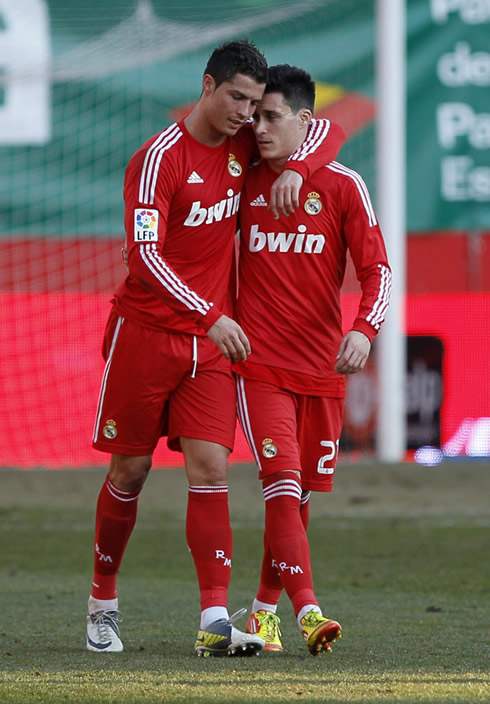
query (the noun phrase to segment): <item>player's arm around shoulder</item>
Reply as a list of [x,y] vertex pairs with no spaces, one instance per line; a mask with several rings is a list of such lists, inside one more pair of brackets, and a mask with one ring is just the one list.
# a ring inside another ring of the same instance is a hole
[[299,205],[300,188],[310,175],[331,161],[336,158],[346,139],[346,133],[342,126],[324,119],[311,119],[307,135],[302,145],[288,159],[281,174],[272,185],[269,202],[269,208],[276,220],[279,216],[279,212],[286,216],[292,214]]

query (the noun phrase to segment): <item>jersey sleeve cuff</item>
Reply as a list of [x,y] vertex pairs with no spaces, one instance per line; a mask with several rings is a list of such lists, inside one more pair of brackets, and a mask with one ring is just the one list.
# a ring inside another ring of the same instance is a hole
[[206,315],[200,319],[199,323],[203,328],[207,332],[211,328],[214,323],[224,314],[214,306],[212,306]]
[[376,336],[378,331],[369,323],[363,318],[357,318],[353,324],[352,329],[362,333],[366,335],[371,343]]
[[290,160],[291,161],[287,161],[283,168],[283,171],[287,170],[291,170],[295,171],[301,175],[304,183],[310,175],[310,170],[308,166],[307,162],[303,161],[302,162]]

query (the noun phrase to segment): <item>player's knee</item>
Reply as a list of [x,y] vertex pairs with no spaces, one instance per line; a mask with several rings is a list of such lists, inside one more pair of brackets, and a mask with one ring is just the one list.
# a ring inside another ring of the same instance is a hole
[[206,485],[223,484],[227,483],[228,470],[226,462],[219,461],[203,460],[192,468],[192,473],[188,472],[189,479],[191,484],[199,484]]
[[132,492],[137,490],[142,487],[148,475],[152,463],[152,459],[151,455],[143,456],[112,455],[109,475],[111,480],[116,487],[122,491]]
[[215,455],[211,456],[194,457],[192,464],[187,464],[187,474],[190,485],[205,485],[226,484],[228,475],[228,464],[226,458],[220,457]]
[[221,445],[200,441],[181,438],[181,444],[185,455],[187,477],[190,485],[205,485],[226,484],[228,475],[228,458],[229,450]]

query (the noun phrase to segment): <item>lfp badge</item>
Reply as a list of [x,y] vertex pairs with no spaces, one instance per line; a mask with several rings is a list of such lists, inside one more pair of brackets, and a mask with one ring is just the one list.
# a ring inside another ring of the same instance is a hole
[[134,214],[134,242],[152,242],[158,240],[158,210],[150,209],[135,209]]

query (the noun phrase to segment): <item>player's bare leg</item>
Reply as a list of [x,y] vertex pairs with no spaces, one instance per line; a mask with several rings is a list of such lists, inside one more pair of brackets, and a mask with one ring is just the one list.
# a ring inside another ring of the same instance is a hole
[[132,492],[142,488],[146,480],[152,464],[152,455],[136,456],[112,454],[109,472],[109,477],[115,486],[121,491]]
[[201,597],[201,620],[195,648],[197,655],[248,655],[259,653],[265,643],[260,637],[240,632],[233,625],[234,619],[243,613],[239,611],[230,618],[227,607],[228,588],[231,574],[232,538],[228,504],[228,461],[229,449],[219,444],[197,439],[181,437],[180,442],[184,454],[189,485],[186,531],[187,541],[196,567]]
[[138,498],[151,466],[151,456],[112,455],[110,469],[99,494],[96,513],[94,553],[94,574],[91,593],[88,604],[89,613],[87,619],[87,649],[93,652],[121,652],[123,648],[118,625],[121,619],[121,615],[118,609],[117,588],[117,576],[124,553],[136,521]]

